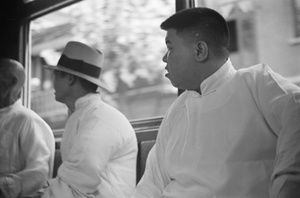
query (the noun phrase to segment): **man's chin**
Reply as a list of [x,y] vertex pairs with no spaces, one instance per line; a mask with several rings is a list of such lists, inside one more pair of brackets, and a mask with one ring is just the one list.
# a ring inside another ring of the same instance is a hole
[[176,83],[175,85],[169,75],[167,76],[166,74],[166,78],[168,78],[173,87],[178,88],[176,85]]
[[61,102],[60,98],[55,94],[55,99],[57,102]]
[[170,76],[170,74],[168,73],[166,73],[165,76],[167,78],[171,81]]

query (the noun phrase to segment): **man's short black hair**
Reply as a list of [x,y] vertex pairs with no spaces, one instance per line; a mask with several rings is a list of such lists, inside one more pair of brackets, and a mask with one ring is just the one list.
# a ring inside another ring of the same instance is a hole
[[197,37],[203,41],[207,43],[207,45],[213,47],[215,51],[228,50],[229,46],[229,33],[226,20],[216,11],[212,9],[204,7],[199,7],[195,8],[185,9],[178,12],[171,16],[162,23],[160,27],[164,30],[175,29],[178,34],[185,34],[193,38],[190,39],[197,39]]

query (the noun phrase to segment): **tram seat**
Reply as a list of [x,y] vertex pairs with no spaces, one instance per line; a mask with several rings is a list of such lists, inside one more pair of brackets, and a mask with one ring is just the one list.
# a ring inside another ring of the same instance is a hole
[[154,145],[156,141],[154,140],[148,140],[144,141],[138,142],[138,148],[137,165],[137,184],[143,175],[145,170],[146,165],[146,161],[149,153],[151,149]]
[[[140,120],[132,121],[131,123],[136,133],[137,140],[138,144],[137,165],[137,171],[136,182],[138,183],[142,176],[144,172],[146,163],[147,155],[148,157],[149,152],[154,145],[156,140],[158,130],[162,120],[162,118],[149,118],[151,119],[144,120]],[[54,134],[56,138],[56,146],[54,164],[53,177],[56,177],[58,168],[62,162],[60,150],[60,142],[62,134],[62,130],[58,131],[54,131]]]
[[53,171],[53,178],[56,177],[58,169],[62,162],[61,154],[60,149],[56,149],[55,152],[54,166]]

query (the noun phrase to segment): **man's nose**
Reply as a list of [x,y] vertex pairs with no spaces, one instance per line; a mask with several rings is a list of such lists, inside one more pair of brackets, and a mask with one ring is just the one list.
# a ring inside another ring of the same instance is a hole
[[162,61],[166,63],[167,61],[168,52],[166,53],[165,54],[162,59]]

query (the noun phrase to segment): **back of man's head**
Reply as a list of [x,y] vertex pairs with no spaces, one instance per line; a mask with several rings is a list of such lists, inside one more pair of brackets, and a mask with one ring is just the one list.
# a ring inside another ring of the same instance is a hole
[[209,8],[201,7],[193,8],[183,10],[178,12],[171,16],[163,22],[160,27],[164,30],[175,29],[177,32],[177,34],[186,36],[185,38],[189,39],[192,41],[197,41],[202,40],[217,53],[220,53],[228,51],[229,45],[229,33],[226,20],[216,11]]
[[19,98],[20,98],[21,91],[24,85],[25,81],[25,71],[22,65],[18,61],[11,59],[3,58],[1,59],[0,60],[0,102],[1,108],[5,107],[12,104]]

